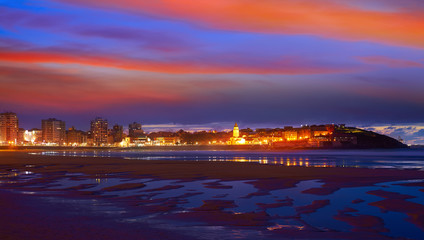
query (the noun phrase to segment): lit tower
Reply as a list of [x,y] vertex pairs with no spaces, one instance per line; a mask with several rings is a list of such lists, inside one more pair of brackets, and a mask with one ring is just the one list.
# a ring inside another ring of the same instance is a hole
[[239,134],[240,136],[239,132],[239,128],[236,122],[233,129],[233,138],[239,138]]

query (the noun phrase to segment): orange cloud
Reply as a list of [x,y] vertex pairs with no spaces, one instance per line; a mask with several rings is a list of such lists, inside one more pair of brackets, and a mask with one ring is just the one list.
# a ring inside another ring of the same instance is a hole
[[205,63],[198,61],[183,61],[163,62],[139,59],[134,59],[114,57],[98,56],[90,56],[86,55],[79,56],[66,53],[50,52],[38,52],[30,51],[26,52],[20,51],[0,51],[0,61],[24,63],[48,63],[71,64],[80,64],[101,67],[110,67],[128,70],[134,70],[165,73],[175,73],[179,74],[190,73],[208,74],[241,73],[266,74],[313,74],[345,72],[354,70],[341,67],[334,68],[321,66],[317,63],[312,63],[305,61],[301,61],[297,59],[290,61],[290,59],[276,62],[263,66],[255,66],[239,64],[236,63],[232,65],[229,64]]
[[400,8],[395,11],[380,11],[363,9],[345,4],[341,1],[327,0],[260,0],[153,0],[149,1],[129,0],[116,1],[112,0],[59,0],[80,4],[139,12],[156,15],[166,18],[181,19],[212,28],[231,30],[267,33],[298,34],[309,34],[326,37],[347,40],[363,40],[423,48],[424,44],[424,12],[420,9],[410,9]]
[[184,90],[166,80],[146,84],[142,81],[132,81],[128,78],[120,79],[120,82],[112,81],[121,84],[121,88],[109,83],[108,77],[102,77],[100,82],[96,77],[82,74],[72,74],[66,72],[42,68],[35,68],[29,69],[0,66],[0,80],[1,84],[0,93],[0,102],[11,104],[19,104],[27,106],[38,106],[61,109],[65,109],[68,111],[81,111],[109,106],[121,104],[144,103],[166,104],[170,105],[177,104],[188,101]]

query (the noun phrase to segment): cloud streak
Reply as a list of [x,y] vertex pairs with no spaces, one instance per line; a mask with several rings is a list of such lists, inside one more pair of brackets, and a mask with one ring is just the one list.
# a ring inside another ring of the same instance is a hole
[[193,73],[212,74],[237,73],[264,74],[318,74],[348,72],[353,71],[353,68],[334,68],[323,66],[319,63],[298,58],[282,57],[281,60],[272,62],[266,65],[251,65],[235,62],[231,65],[223,64],[218,61],[214,62],[210,61],[188,60],[160,61],[144,59],[139,59],[117,56],[87,55],[76,55],[69,53],[45,51],[10,51],[4,49],[0,51],[0,61],[37,64],[44,63],[73,64],[80,64],[99,67],[109,67],[127,70],[133,70],[153,72],[181,74]]
[[[170,82],[162,81],[158,84],[145,84],[139,81],[132,81],[128,78],[117,86],[113,84],[108,84],[107,78],[103,78],[100,82],[99,76],[89,75],[83,75],[76,73],[72,73],[61,70],[59,71],[51,69],[41,68],[32,68],[32,69],[12,67],[0,67],[0,80],[2,87],[0,90],[0,102],[9,104],[28,105],[35,107],[43,107],[55,109],[67,109],[67,111],[86,111],[90,109],[103,108],[112,105],[126,104],[130,102],[148,102],[165,103],[170,105],[179,104],[188,100],[183,92],[179,92],[174,90],[175,85]],[[119,85],[125,87],[119,89]],[[169,86],[165,87],[161,84]]]
[[368,9],[349,4],[343,1],[325,0],[308,1],[304,0],[266,0],[262,1],[250,0],[182,0],[178,1],[170,0],[150,0],[146,1],[130,0],[115,1],[111,0],[98,1],[94,0],[61,0],[59,1],[87,6],[111,9],[120,9],[124,11],[152,15],[167,19],[183,20],[193,24],[215,29],[263,33],[292,34],[306,34],[351,41],[363,40],[396,45],[424,48],[424,13],[423,8],[395,8],[391,11],[379,11],[375,9]]
[[387,66],[393,68],[413,68],[411,67],[418,68],[424,68],[424,63],[409,60],[397,59],[392,58],[383,56],[368,56],[366,57],[359,57],[359,59],[365,63],[370,64],[382,65]]
[[423,117],[424,65],[423,30],[424,6],[421,0],[373,0],[369,1],[325,0],[308,1],[304,0],[189,0],[123,0],[119,1],[105,0],[29,0],[23,1],[5,0],[0,9],[0,109],[34,113],[34,119],[40,119],[39,112],[70,112],[71,119],[83,118],[95,112],[108,116],[115,116],[129,122],[139,119],[154,123],[178,122],[183,123],[231,122],[241,120],[247,123],[302,124],[326,123],[336,121],[348,123],[399,122],[421,121]]

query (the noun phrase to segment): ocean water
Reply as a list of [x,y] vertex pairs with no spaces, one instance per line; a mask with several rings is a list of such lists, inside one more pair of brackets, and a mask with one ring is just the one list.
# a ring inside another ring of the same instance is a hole
[[109,150],[101,151],[97,150],[89,151],[46,151],[31,154],[59,156],[98,157],[121,157],[126,159],[141,160],[166,160],[189,161],[223,161],[246,162],[254,162],[262,164],[275,164],[289,166],[322,167],[345,167],[368,168],[385,168],[408,169],[424,169],[424,150],[418,149],[396,149],[394,150],[304,150],[282,151],[271,152],[267,151],[168,151],[121,150]]

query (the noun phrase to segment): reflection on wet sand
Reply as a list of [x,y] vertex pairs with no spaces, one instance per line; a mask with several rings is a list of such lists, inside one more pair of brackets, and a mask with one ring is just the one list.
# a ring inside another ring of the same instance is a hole
[[[190,221],[202,221],[208,226],[222,226],[221,232],[225,237],[239,235],[252,240],[259,232],[281,234],[300,232],[315,234],[317,232],[349,232],[353,229],[356,233],[372,231],[382,238],[386,236],[395,237],[405,236],[418,239],[424,237],[424,233],[420,230],[421,224],[413,219],[407,219],[408,216],[416,216],[406,211],[400,210],[394,205],[390,205],[390,201],[400,201],[404,204],[414,204],[415,208],[424,208],[419,202],[424,202],[424,197],[420,191],[423,180],[392,182],[380,184],[374,186],[345,188],[323,194],[310,190],[323,188],[323,183],[317,180],[300,181],[292,187],[263,187],[257,182],[242,180],[227,181],[216,179],[182,181],[145,178],[127,178],[116,175],[97,174],[92,177],[82,174],[67,174],[57,177],[47,174],[35,174],[30,171],[19,171],[13,168],[0,173],[1,186],[23,194],[50,196],[50,201],[67,201],[63,200],[54,200],[58,192],[68,192],[92,197],[95,201],[88,204],[94,204],[90,211],[96,211],[96,214],[115,214],[118,221],[133,222],[153,221],[169,230],[178,228],[178,231],[187,231],[191,228]],[[256,162],[266,164],[279,164],[287,166],[308,166],[308,158],[274,159],[265,159],[255,160],[243,158],[235,158],[231,161],[242,162]],[[126,217],[131,211],[115,207],[115,203],[124,202],[142,209],[146,213],[135,217]],[[99,209],[97,199],[109,199],[112,203],[102,205]],[[204,239],[215,239],[216,233],[209,232],[210,236],[204,234]],[[236,228],[240,226],[250,226],[249,231]],[[384,208],[391,212],[382,212],[377,208]],[[317,167],[327,167],[326,163]],[[75,204],[75,200],[70,199],[70,203]],[[381,201],[382,197],[388,200]],[[406,229],[411,234],[405,233]]]
[[219,158],[209,157],[208,161],[219,161],[240,162],[244,162],[264,164],[281,165],[286,166],[290,166],[313,167],[336,167],[336,162],[331,162],[325,159],[321,161],[312,161],[307,157],[303,158],[303,157],[275,157],[272,158],[264,157],[256,159],[256,158],[239,157],[227,158]]
[[87,158],[122,158],[128,160],[190,161],[217,161],[242,162],[288,166],[315,167],[343,167],[366,168],[385,168],[408,169],[424,169],[424,152],[408,151],[354,151],[350,152],[342,151],[308,151],[276,152],[259,152],[237,151],[112,151],[114,150],[100,151],[43,151],[29,153],[38,156],[84,157]]

